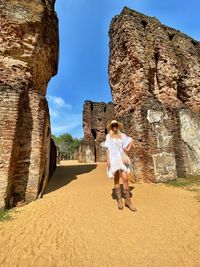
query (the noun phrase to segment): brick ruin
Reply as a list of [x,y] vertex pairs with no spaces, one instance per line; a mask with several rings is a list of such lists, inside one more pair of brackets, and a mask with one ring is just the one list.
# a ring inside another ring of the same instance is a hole
[[113,103],[94,102],[90,101],[85,101],[83,109],[83,120],[84,138],[79,148],[79,162],[101,162],[105,161],[105,150],[103,146],[107,132],[106,126],[113,118],[114,114],[114,110]]
[[[156,18],[149,17],[129,9],[125,7],[121,14],[113,19],[109,30],[110,41],[109,77],[114,104],[109,104],[85,101],[83,116],[84,139],[79,149],[79,161],[86,162],[105,161],[105,151],[102,146],[105,139],[107,123],[115,117],[124,123],[126,133],[134,138],[134,146],[130,154],[134,167],[137,181],[154,182],[162,181],[190,175],[200,175],[200,93],[200,43],[181,32],[161,24]],[[57,73],[58,57],[58,21],[54,9],[54,0],[33,1],[17,0],[0,0],[1,51],[0,58],[0,174],[0,209],[15,206],[20,202],[33,200],[42,194],[50,176],[56,168],[56,155],[58,162],[59,156],[51,136],[49,111],[46,99],[46,90],[49,80]]]
[[52,173],[55,168],[55,147],[51,140],[50,122],[48,104],[45,97],[47,85],[51,77],[56,74],[57,70],[58,52],[58,23],[56,15],[54,11],[54,0],[35,1],[17,0],[15,1],[8,0],[4,1],[0,1],[0,14],[1,40],[0,69],[1,73],[0,82],[0,187],[0,208],[8,208],[14,206],[23,201],[30,201],[36,198],[43,189],[49,177],[49,171]]
[[110,83],[113,99],[115,106],[115,116],[124,123],[126,131],[134,140],[134,146],[130,154],[133,162],[137,181],[154,182],[163,181],[191,175],[200,175],[200,67],[200,43],[179,31],[166,26],[162,24],[154,17],[149,17],[129,9],[125,7],[121,14],[113,18],[109,31],[110,39],[110,49],[109,72]]

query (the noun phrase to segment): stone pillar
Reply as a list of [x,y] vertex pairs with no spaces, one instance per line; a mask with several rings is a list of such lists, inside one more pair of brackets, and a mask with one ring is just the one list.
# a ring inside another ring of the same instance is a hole
[[54,1],[30,1],[20,0],[14,1],[8,0],[0,3],[0,8],[1,38],[2,42],[0,59],[1,65],[0,69],[1,73],[0,82],[0,98],[1,102],[0,109],[0,208],[8,208],[22,201],[29,201],[35,199],[40,190],[41,182],[48,177],[50,133],[50,126],[48,106],[45,98],[47,85],[51,77],[56,74],[57,70],[58,52],[58,28],[57,19],[54,9]]

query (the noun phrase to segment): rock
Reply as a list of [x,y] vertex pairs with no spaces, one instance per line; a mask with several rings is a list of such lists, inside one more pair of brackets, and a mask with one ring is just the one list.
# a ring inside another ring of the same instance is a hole
[[167,180],[190,175],[200,175],[199,162],[199,153],[200,141],[198,135],[200,131],[200,93],[200,43],[179,31],[166,26],[160,23],[156,18],[147,16],[127,8],[124,8],[121,14],[113,18],[109,31],[110,39],[109,77],[115,109],[115,116],[124,123],[126,131],[134,140],[134,146],[130,154],[133,162],[136,177],[138,181],[155,182]]
[[58,23],[56,15],[54,11],[54,1],[50,0],[38,1],[32,1],[18,0],[14,1],[8,0],[0,2],[0,10],[1,32],[0,65],[1,76],[0,81],[0,146],[3,151],[0,155],[0,162],[4,163],[0,169],[0,207],[9,207],[11,202],[14,207],[18,202],[25,201],[30,201],[36,198],[42,181],[48,178],[49,172],[50,138],[51,135],[48,105],[45,97],[47,85],[51,77],[56,74],[57,70],[58,52]]

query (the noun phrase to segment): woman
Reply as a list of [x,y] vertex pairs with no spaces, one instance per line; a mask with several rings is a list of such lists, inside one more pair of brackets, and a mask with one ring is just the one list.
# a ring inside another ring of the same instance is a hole
[[105,145],[106,149],[107,167],[107,173],[110,179],[114,177],[114,190],[117,200],[119,209],[123,209],[123,204],[121,194],[120,184],[119,179],[121,175],[123,183],[123,188],[125,199],[125,205],[132,211],[136,211],[132,204],[130,197],[130,193],[128,177],[128,172],[130,172],[130,161],[128,164],[123,162],[123,152],[127,152],[131,149],[133,142],[132,138],[128,137],[123,133],[119,130],[122,129],[122,124],[115,120],[114,120],[106,127],[109,131],[106,137]]

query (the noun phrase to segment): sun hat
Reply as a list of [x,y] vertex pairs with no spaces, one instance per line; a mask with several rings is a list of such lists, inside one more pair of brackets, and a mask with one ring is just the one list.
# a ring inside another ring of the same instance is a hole
[[119,129],[122,129],[123,128],[123,124],[117,121],[117,120],[113,120],[107,125],[107,129],[110,130],[112,125],[115,124],[117,124]]

